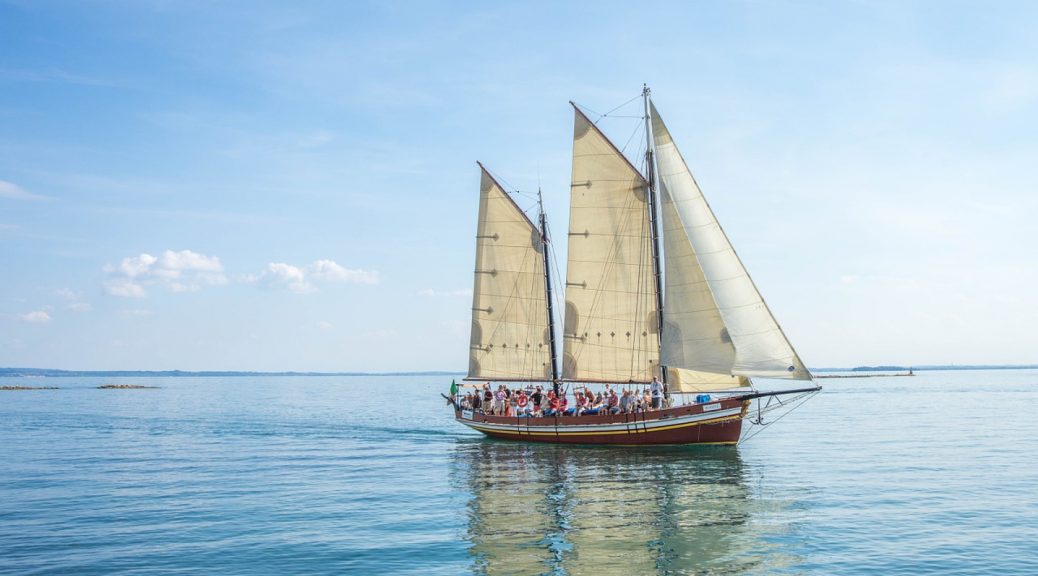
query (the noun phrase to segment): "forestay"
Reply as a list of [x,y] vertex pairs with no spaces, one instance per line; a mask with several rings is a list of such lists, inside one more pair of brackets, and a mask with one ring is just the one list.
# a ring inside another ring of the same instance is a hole
[[647,199],[648,186],[644,178],[583,113],[576,109],[575,114],[564,337],[563,379],[605,382],[646,382],[651,380],[659,358],[651,237]]
[[651,106],[651,117],[663,206],[666,272],[662,363],[666,365],[711,373],[807,380],[811,377],[770,312],[716,219],[654,106]]
[[551,373],[542,239],[537,229],[499,184],[481,166],[482,172],[473,296],[470,354],[468,378],[517,381],[528,380],[551,380]]

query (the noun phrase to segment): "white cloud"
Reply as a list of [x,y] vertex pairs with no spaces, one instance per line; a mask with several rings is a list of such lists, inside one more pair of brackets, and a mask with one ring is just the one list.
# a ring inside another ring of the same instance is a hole
[[318,327],[323,330],[329,330],[333,328],[334,326],[333,324],[327,321],[319,321],[317,324]]
[[67,309],[77,312],[87,312],[92,310],[92,306],[88,303],[84,302],[72,302],[67,305]]
[[317,283],[330,283],[377,284],[379,280],[378,272],[358,269],[348,269],[331,260],[323,259],[314,262],[305,268],[281,262],[268,263],[265,271],[258,275],[246,275],[242,277],[242,281],[250,283],[259,283],[272,287],[281,287],[286,288],[293,292],[302,294],[317,291]]
[[267,269],[261,277],[261,280],[269,285],[283,286],[296,293],[307,293],[312,292],[317,289],[306,280],[306,275],[304,270],[298,267],[285,263],[268,263]]
[[310,265],[309,270],[313,278],[321,280],[350,283],[365,284],[377,284],[379,280],[378,271],[367,271],[359,269],[347,269],[341,266],[332,260],[322,259],[314,262]]
[[4,198],[18,200],[39,200],[44,199],[47,197],[27,192],[19,186],[11,182],[0,180],[0,198]]
[[49,323],[51,320],[49,313],[43,310],[37,310],[21,315],[21,319],[25,322],[30,323]]
[[177,251],[167,250],[157,257],[146,253],[137,256],[124,258],[118,266],[106,266],[105,271],[111,276],[105,283],[106,292],[115,296],[134,298],[142,298],[146,296],[146,285],[161,285],[173,292],[199,291],[205,285],[222,285],[229,282],[223,273],[223,266],[218,257],[205,255],[186,250]]
[[147,309],[124,309],[119,311],[119,315],[124,318],[131,318],[146,317],[154,315],[154,311]]
[[143,298],[147,295],[143,286],[129,279],[116,279],[105,282],[105,290],[111,295],[115,296],[131,298]]

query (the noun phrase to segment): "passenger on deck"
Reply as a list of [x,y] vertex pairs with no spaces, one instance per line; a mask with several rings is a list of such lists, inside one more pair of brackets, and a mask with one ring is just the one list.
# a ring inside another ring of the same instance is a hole
[[630,390],[625,389],[619,401],[619,405],[621,413],[630,413],[632,410],[632,398]]
[[619,403],[619,399],[617,395],[615,390],[610,390],[609,393],[610,393],[607,401],[609,413],[616,414],[620,412]]
[[600,393],[596,394],[589,393],[588,400],[589,407],[586,413],[590,415],[596,415],[600,413],[602,408],[602,402]]
[[641,407],[642,411],[646,411],[650,410],[651,406],[651,398],[649,390],[645,389],[643,392],[641,399]]
[[586,411],[588,407],[588,401],[583,391],[578,391],[576,398],[576,415],[583,415]]
[[541,410],[543,395],[541,386],[537,386],[534,392],[531,396],[533,407],[533,411],[534,415],[538,415]]
[[560,399],[560,403],[559,410],[562,415],[573,415],[575,409],[569,408],[567,396],[565,392],[563,392]]
[[504,415],[504,402],[505,398],[504,389],[504,384],[498,386],[498,387],[494,394],[493,409],[494,415]]
[[661,406],[661,402],[663,394],[663,387],[659,380],[654,376],[650,385],[652,408],[658,410]]
[[530,412],[531,412],[528,406],[529,400],[524,390],[520,390],[516,396],[515,394],[517,409],[517,415],[524,416],[529,416]]
[[549,391],[548,396],[548,403],[547,407],[544,411],[544,416],[553,416],[557,415],[560,407],[560,402],[558,396],[556,396],[554,391]]
[[494,396],[490,386],[489,382],[484,385],[482,401],[482,409],[485,414],[490,414],[493,410],[493,404]]

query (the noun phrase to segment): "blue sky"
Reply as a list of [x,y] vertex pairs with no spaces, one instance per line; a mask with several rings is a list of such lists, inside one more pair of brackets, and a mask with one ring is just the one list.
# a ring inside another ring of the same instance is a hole
[[[1032,3],[882,2],[441,2],[0,2],[0,365],[88,369],[397,370],[464,369],[466,362],[479,159],[514,189],[545,192],[548,215],[559,238],[567,220],[572,114],[568,99],[601,113],[637,95],[644,81],[653,88],[655,102],[744,262],[806,364],[814,367],[885,363],[1033,363],[1035,358],[1038,156],[1038,7]],[[625,140],[638,121],[619,117],[601,123],[616,140]]]

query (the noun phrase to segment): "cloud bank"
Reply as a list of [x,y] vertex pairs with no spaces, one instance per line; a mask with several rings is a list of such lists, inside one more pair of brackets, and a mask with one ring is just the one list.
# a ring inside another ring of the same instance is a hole
[[161,286],[172,292],[199,291],[203,286],[228,284],[228,280],[223,273],[223,266],[218,257],[205,255],[186,250],[177,251],[167,250],[157,257],[146,253],[137,256],[124,258],[118,266],[107,265],[104,270],[109,276],[105,283],[105,289],[110,295],[129,298],[143,298],[147,295],[146,286]]
[[317,291],[320,284],[329,283],[372,284],[378,284],[379,280],[378,272],[358,269],[347,269],[332,260],[324,259],[315,261],[308,266],[302,267],[280,262],[268,263],[265,271],[258,275],[249,275],[244,281],[257,283],[272,288],[284,288],[296,293],[303,294]]

